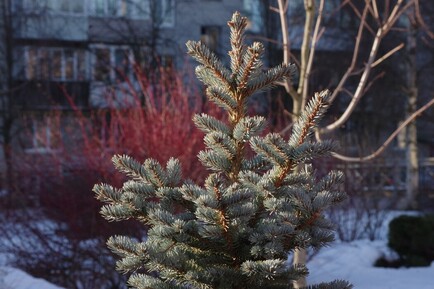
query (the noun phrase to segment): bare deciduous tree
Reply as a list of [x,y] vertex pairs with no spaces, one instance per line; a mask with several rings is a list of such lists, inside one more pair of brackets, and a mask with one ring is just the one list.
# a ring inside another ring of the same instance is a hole
[[[372,75],[372,70],[405,46],[404,42],[400,43],[382,55],[380,55],[380,48],[386,36],[396,27],[398,22],[407,13],[413,11],[412,24],[421,23],[419,4],[418,0],[386,0],[382,1],[372,0],[359,1],[343,0],[338,8],[349,7],[358,18],[358,29],[353,45],[351,61],[345,72],[341,75],[337,85],[332,94],[330,102],[335,101],[340,95],[349,95],[351,99],[344,111],[337,119],[325,126],[318,129],[316,134],[317,138],[335,131],[347,122],[372,84],[376,77]],[[310,89],[311,76],[313,64],[317,56],[316,50],[318,42],[324,33],[323,23],[324,19],[324,8],[327,1],[304,0],[304,27],[299,59],[295,60],[299,67],[299,78],[296,84],[289,79],[282,84],[292,100],[292,118],[293,122],[297,119],[302,108],[312,93]],[[430,101],[420,109],[416,110],[416,99],[417,93],[414,76],[409,70],[407,80],[410,94],[406,120],[381,146],[378,150],[368,156],[356,157],[348,157],[337,153],[333,154],[336,158],[346,161],[355,161],[359,162],[371,160],[380,154],[405,125],[409,125],[409,144],[408,149],[409,173],[409,185],[407,195],[407,202],[412,202],[416,189],[414,175],[418,167],[414,163],[417,159],[416,132],[413,120],[434,103],[434,99]],[[269,8],[279,14],[280,19],[283,47],[283,62],[289,63],[294,61],[294,54],[292,54],[289,36],[288,11],[290,0],[277,0],[277,6],[273,5]],[[301,250],[295,252],[294,263],[306,263],[306,253]],[[370,41],[369,53],[363,58],[365,54],[361,52],[361,44]],[[357,77],[357,84],[353,90],[348,89],[349,78]],[[300,280],[295,284],[295,288],[300,288],[306,285],[305,280]],[[412,38],[407,39],[408,52],[412,49]],[[409,64],[412,63],[410,57]]]

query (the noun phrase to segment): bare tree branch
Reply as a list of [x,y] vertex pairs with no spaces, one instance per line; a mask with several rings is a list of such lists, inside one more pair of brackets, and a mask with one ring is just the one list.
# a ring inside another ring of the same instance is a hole
[[[375,36],[367,62],[365,66],[352,100],[342,115],[334,122],[321,129],[320,131],[322,134],[329,133],[334,130],[343,125],[348,119],[356,107],[362,97],[365,90],[365,86],[367,85],[369,76],[374,63],[376,62],[375,58],[376,58],[379,48],[381,42],[384,37],[390,30],[399,18],[406,10],[410,5],[414,4],[414,1],[409,1],[405,6],[401,7],[403,0],[398,0],[392,10],[391,14],[387,18],[381,27],[378,28]],[[339,93],[335,91],[332,96],[332,101],[335,93]],[[340,84],[344,85],[341,80]],[[367,8],[366,5],[364,14]],[[363,25],[362,23],[359,25]]]
[[363,23],[363,27],[365,27],[372,35],[376,35],[374,31],[366,21],[365,22],[367,13],[369,11],[369,7],[368,2],[365,6],[366,12],[360,13],[359,9],[354,5],[351,0],[347,2],[349,3],[348,4],[352,9],[353,11],[359,19],[361,24]]
[[303,87],[301,88],[302,92],[302,107],[305,107],[306,105],[307,100],[308,96],[308,86],[310,78],[310,74],[312,69],[315,53],[316,44],[320,37],[321,29],[321,22],[323,17],[324,1],[325,0],[321,0],[319,5],[318,10],[315,26],[312,38],[311,43],[310,51],[306,67],[304,79],[303,83]]
[[[360,157],[355,157],[345,156],[341,154],[337,153],[332,153],[332,156],[340,160],[348,162],[366,162],[376,158],[385,150],[394,139],[404,128],[418,117],[425,111],[429,108],[434,105],[434,98],[427,103],[407,118],[387,139],[375,152],[366,156]],[[318,141],[321,141],[318,131],[315,134]]]
[[303,35],[303,39],[300,51],[301,57],[300,55],[301,61],[300,59],[301,64],[300,71],[299,82],[297,90],[298,95],[303,96],[303,90],[307,87],[304,87],[307,69],[307,66],[309,59],[311,48],[311,36],[315,15],[315,0],[304,0],[305,15],[306,14],[305,18],[305,22]]
[[433,33],[425,22],[422,16],[420,11],[420,7],[419,0],[415,0],[415,17],[417,22],[424,30],[431,39],[434,40],[434,31]]
[[345,73],[341,78],[341,79],[336,88],[332,94],[330,98],[330,102],[333,102],[334,100],[337,96],[344,86],[346,82],[352,73],[356,65],[357,59],[359,54],[360,44],[362,39],[362,35],[364,30],[364,22],[366,22],[367,13],[368,11],[368,7],[365,7],[365,8],[362,15],[361,16],[361,20],[356,38],[354,47],[353,51],[353,55],[349,66]]
[[399,44],[399,45],[392,49],[381,57],[374,62],[371,67],[373,68],[374,67],[378,65],[388,58],[401,49],[405,46],[404,43]]
[[[288,0],[284,1],[285,0],[278,0],[278,12],[279,14],[282,33],[283,57],[283,63],[288,64],[290,63],[291,57],[290,45],[288,29],[287,18],[287,14]],[[300,95],[297,92],[292,85],[291,81],[288,77],[284,82],[283,85],[287,93],[294,99],[299,99]]]

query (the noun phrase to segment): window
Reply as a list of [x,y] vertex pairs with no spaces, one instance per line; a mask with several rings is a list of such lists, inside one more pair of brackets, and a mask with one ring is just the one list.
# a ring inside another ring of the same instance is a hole
[[[92,15],[100,17],[127,17],[137,19],[151,19],[151,18],[164,27],[172,27],[174,24],[174,0],[93,0],[91,3],[91,11]],[[71,5],[74,1],[70,1]]]
[[[150,0],[93,0],[93,4],[92,11],[95,16],[107,17],[124,17],[128,16],[133,18],[148,19],[150,14]],[[160,0],[155,2],[160,2]]]
[[60,143],[60,129],[58,119],[54,117],[47,116],[39,117],[34,116],[26,120],[28,130],[30,134],[30,138],[26,139],[25,150],[30,153],[35,152],[41,153],[51,151],[59,147]]
[[26,56],[27,54],[26,69],[27,79],[37,79],[38,77],[38,50],[35,48],[28,48]]
[[25,48],[26,70],[26,78],[29,79],[47,80],[68,81],[86,80],[86,55],[84,50],[77,50],[64,48],[30,47]]
[[128,15],[132,17],[132,18],[145,19],[149,19],[150,17],[150,4],[149,0],[129,0],[130,3],[125,2],[128,1],[128,0],[124,0],[123,3],[122,7],[123,11],[122,10],[123,15]]
[[60,8],[59,10],[63,12],[69,12],[70,10],[70,6],[73,6],[69,4],[72,4],[72,1],[64,0],[60,0],[59,2]]
[[112,16],[116,16],[117,14],[118,9],[117,5],[118,0],[106,0],[107,6],[107,15]]
[[94,48],[92,53],[93,55],[93,80],[101,82],[122,82],[131,76],[132,68],[130,59],[132,58],[132,54],[130,49],[126,47],[118,46],[103,46],[101,45]]
[[84,50],[77,50],[79,51],[75,51],[76,60],[75,71],[76,69],[75,79],[79,81],[82,81],[87,79],[87,75],[86,70],[87,66],[86,63],[86,54]]
[[130,71],[129,53],[128,49],[115,49],[115,70],[116,80],[119,81],[123,81],[127,78]]
[[50,72],[51,68],[50,52],[49,50],[41,49],[38,56],[39,61],[38,65],[39,69],[39,78],[42,79],[46,79],[44,80],[50,79]]
[[173,27],[174,23],[175,13],[174,0],[165,0],[161,1],[156,1],[154,5],[156,5],[155,10],[156,14],[157,22],[164,27]]
[[33,11],[42,9],[48,7],[47,3],[43,3],[46,1],[42,0],[21,0],[23,9],[26,11]]
[[84,13],[85,9],[84,8],[84,1],[82,0],[78,0],[80,1],[70,1],[70,12],[75,13]]
[[254,32],[261,32],[261,31],[264,26],[263,18],[262,13],[262,8],[261,1],[257,0],[243,0],[244,8],[244,9],[247,13],[249,17],[249,20],[247,28],[251,31]]
[[22,12],[23,8],[23,1],[25,0],[14,0],[16,1],[12,1],[12,11],[15,12]]
[[220,34],[220,27],[218,26],[202,26],[201,29],[201,41],[213,51],[215,52],[218,50]]
[[95,58],[93,79],[97,81],[109,81],[110,79],[110,50],[108,49],[95,49],[94,54]]
[[95,0],[94,5],[95,5],[94,10],[96,15],[105,15],[105,0]]
[[64,71],[64,79],[70,80],[75,78],[74,73],[76,69],[73,68],[75,68],[74,61],[75,61],[74,52],[71,50],[69,49],[64,51],[64,55],[63,59],[64,63],[63,65]]
[[55,79],[62,79],[62,51],[60,50],[55,50],[53,51],[52,52],[52,78]]
[[85,0],[73,0],[75,1],[67,0],[18,0],[23,3],[23,7],[28,11],[42,10],[49,12],[58,12],[70,14],[83,14],[85,11]]

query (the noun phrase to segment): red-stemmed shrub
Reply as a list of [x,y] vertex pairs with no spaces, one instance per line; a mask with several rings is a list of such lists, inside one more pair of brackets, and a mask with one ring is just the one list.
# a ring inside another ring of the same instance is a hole
[[[115,234],[126,234],[140,238],[146,233],[132,222],[110,225],[98,215],[99,205],[94,199],[91,189],[95,183],[104,182],[120,185],[124,177],[114,171],[111,161],[112,154],[127,154],[139,160],[152,156],[160,162],[166,162],[169,158],[174,156],[180,159],[185,175],[194,176],[195,181],[202,181],[204,176],[197,158],[198,151],[203,148],[203,134],[196,128],[191,120],[195,113],[205,112],[216,115],[220,113],[218,108],[212,107],[203,102],[202,94],[193,83],[186,83],[185,78],[173,70],[162,70],[150,77],[137,70],[135,81],[127,79],[115,87],[107,87],[99,101],[103,104],[100,108],[84,109],[76,106],[71,95],[65,90],[65,97],[69,98],[71,110],[53,110],[46,115],[50,120],[48,130],[52,137],[56,136],[56,146],[41,153],[19,153],[18,179],[24,181],[17,187],[34,207],[15,221],[23,224],[16,227],[16,231],[9,230],[8,234],[13,234],[22,240],[4,245],[16,256],[13,263],[17,266],[36,276],[45,278],[64,287],[77,289],[118,287],[125,282],[114,275],[114,265],[106,261],[112,257],[104,244],[108,236]],[[37,243],[35,247],[24,245],[27,241]],[[40,223],[49,224],[48,228]]]

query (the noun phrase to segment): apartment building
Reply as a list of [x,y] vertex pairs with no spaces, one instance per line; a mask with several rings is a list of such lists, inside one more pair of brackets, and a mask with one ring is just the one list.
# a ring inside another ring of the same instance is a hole
[[226,23],[234,11],[239,10],[253,19],[249,28],[253,32],[258,32],[262,29],[260,13],[261,2],[257,0],[71,0],[1,0],[3,43],[0,47],[2,54],[0,60],[3,73],[10,73],[10,79],[2,84],[2,90],[9,92],[2,95],[4,118],[2,122],[15,121],[22,116],[30,113],[37,116],[32,118],[30,126],[33,132],[33,139],[25,142],[25,148],[29,151],[42,152],[54,145],[46,128],[49,121],[46,112],[54,109],[69,110],[71,98],[77,107],[84,109],[103,107],[107,105],[104,96],[109,88],[112,91],[122,87],[129,80],[134,78],[133,64],[138,64],[147,70],[153,66],[181,67],[186,60],[185,43],[189,39],[205,41],[217,54],[224,55],[228,48],[228,29]]
[[[226,23],[234,11],[239,11],[250,18],[249,32],[273,38],[279,42],[281,38],[279,24],[266,17],[269,4],[277,4],[273,1],[250,0],[39,0],[0,0],[0,21],[2,41],[0,45],[0,72],[7,77],[0,79],[2,136],[3,140],[12,141],[17,123],[23,116],[32,114],[25,126],[31,130],[26,140],[19,143],[16,147],[23,147],[28,153],[42,153],[56,147],[56,138],[48,129],[51,120],[47,115],[55,109],[68,111],[71,107],[66,94],[70,96],[76,106],[85,110],[107,106],[105,96],[108,91],[115,92],[128,85],[126,79],[133,79],[133,62],[148,70],[156,65],[181,68],[189,60],[185,53],[185,41],[190,40],[202,40],[221,57],[227,57],[229,31]],[[341,0],[325,1],[326,23],[327,27],[317,47],[321,55],[315,63],[316,67],[312,79],[312,85],[315,89],[328,87],[332,89],[339,79],[335,72],[345,69],[347,56],[351,53],[354,35],[348,32],[348,27],[357,25],[357,20],[343,9],[338,9]],[[288,1],[291,47],[294,54],[298,54],[301,45],[303,26],[303,0]],[[281,60],[281,46],[275,45],[269,61],[277,54],[274,65]],[[343,130],[358,133],[356,120],[347,124]],[[428,144],[425,155],[432,156],[432,134],[427,134]],[[376,105],[369,104],[360,112],[366,116]],[[423,135],[427,130],[421,130]]]

